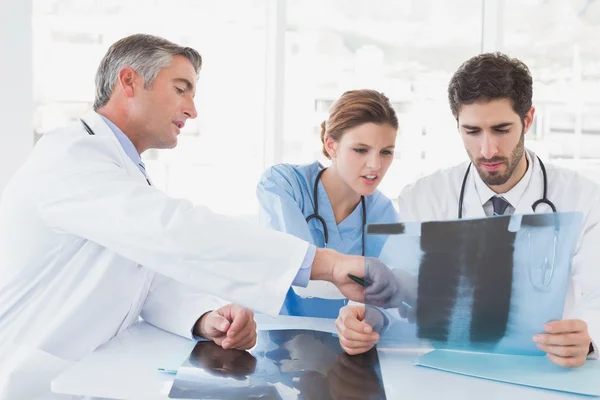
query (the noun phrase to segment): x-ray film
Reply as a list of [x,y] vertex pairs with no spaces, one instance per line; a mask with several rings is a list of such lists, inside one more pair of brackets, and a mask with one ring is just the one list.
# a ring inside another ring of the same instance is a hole
[[307,330],[273,330],[258,332],[257,344],[251,351],[225,350],[212,342],[199,342],[179,369],[169,395],[170,398],[185,399],[239,399],[258,398],[266,400],[273,399],[358,399],[373,400],[386,399],[382,382],[377,354],[375,349],[361,355],[351,356],[343,352],[336,337],[330,333]]
[[380,347],[413,347],[430,346],[434,348],[525,355],[543,355],[532,340],[534,334],[543,332],[544,323],[562,318],[572,260],[581,232],[582,213],[555,213],[507,216],[434,222],[368,225],[367,230],[368,235],[387,235],[380,259],[392,270],[396,293],[387,304],[382,304],[366,296],[366,317],[381,333]]

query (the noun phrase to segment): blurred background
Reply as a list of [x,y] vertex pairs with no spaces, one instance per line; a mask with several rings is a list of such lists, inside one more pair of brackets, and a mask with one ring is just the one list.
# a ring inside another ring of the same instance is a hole
[[174,196],[186,198],[224,214],[252,217],[256,213],[255,184],[266,167],[279,162],[304,163],[322,159],[319,131],[330,106],[346,89],[378,88],[390,98],[400,118],[400,132],[395,159],[380,189],[394,200],[403,186],[423,175],[467,159],[447,101],[446,88],[451,75],[463,61],[478,53],[499,50],[521,59],[530,67],[534,80],[535,122],[527,137],[527,145],[545,160],[573,168],[600,182],[600,0],[212,0],[30,0],[14,2],[3,1],[0,6],[1,47],[0,82],[4,92],[0,104],[0,117],[5,121],[0,140],[0,190],[42,134],[77,118],[92,107],[96,67],[109,46],[123,36],[140,32],[156,34],[180,44],[195,47],[204,58],[196,98],[198,118],[186,124],[176,149],[145,152],[143,156],[154,184]]

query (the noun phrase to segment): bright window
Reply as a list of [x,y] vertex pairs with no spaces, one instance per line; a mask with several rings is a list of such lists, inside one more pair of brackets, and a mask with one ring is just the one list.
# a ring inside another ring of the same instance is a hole
[[[325,162],[321,152],[320,125],[333,101],[348,89],[376,88],[389,96],[400,118],[400,132],[395,160],[380,188],[394,200],[403,186],[422,175],[467,159],[448,105],[446,87],[453,72],[464,61],[483,50],[502,50],[527,62],[535,79],[534,94],[537,117],[526,144],[546,159],[572,167],[596,178],[600,167],[600,48],[600,5],[597,1],[527,0],[335,0],[309,1],[229,0],[223,1],[161,0],[33,0],[35,136],[71,121],[91,108],[94,92],[94,77],[98,63],[110,44],[126,35],[139,32],[153,33],[198,49],[205,60],[196,95],[199,118],[187,124],[177,149],[145,152],[144,157],[154,183],[174,196],[184,197],[223,213],[234,215],[256,214],[255,184],[262,171],[273,162],[307,163],[316,159]],[[490,33],[497,28],[499,40],[489,49]],[[497,9],[484,17],[484,7]]]
[[528,136],[527,145],[551,162],[575,169],[600,182],[600,74],[600,5],[598,1],[571,0],[505,0],[502,47],[504,51],[524,61],[530,67],[534,80],[534,105],[536,109],[536,124]]
[[247,215],[255,212],[254,192],[257,180],[264,167],[265,33],[266,14],[264,1],[233,0],[222,1],[118,0],[35,0],[34,5],[34,97],[35,105],[34,128],[37,135],[76,119],[92,107],[94,92],[94,77],[99,62],[111,43],[134,32],[160,35],[179,44],[195,47],[203,57],[203,66],[198,83],[196,101],[199,117],[186,123],[176,149],[145,152],[143,156],[153,183],[175,197],[183,197],[208,206],[215,211],[235,215]]
[[396,150],[396,158],[380,188],[394,200],[402,187],[422,175],[463,160],[465,155],[447,100],[447,85],[453,73],[463,61],[481,51],[481,0],[442,1],[434,0],[410,0],[402,1],[386,0],[368,1],[324,0],[319,2],[317,13],[313,2],[292,1],[288,2],[286,41],[286,55],[284,157],[287,162],[304,163],[319,159],[325,162],[321,153],[320,124],[326,119],[329,106],[346,90],[367,88],[380,90],[389,97],[399,117],[400,127]]

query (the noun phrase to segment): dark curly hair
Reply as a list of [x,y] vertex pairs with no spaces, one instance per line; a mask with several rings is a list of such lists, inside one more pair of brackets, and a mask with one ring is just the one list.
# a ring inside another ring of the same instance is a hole
[[490,101],[498,99],[510,99],[514,110],[520,117],[522,122],[532,105],[533,82],[529,69],[523,62],[515,58],[511,58],[505,54],[498,52],[480,54],[463,63],[453,75],[448,86],[448,98],[453,116],[458,120],[458,116],[461,106],[475,103],[479,101]]

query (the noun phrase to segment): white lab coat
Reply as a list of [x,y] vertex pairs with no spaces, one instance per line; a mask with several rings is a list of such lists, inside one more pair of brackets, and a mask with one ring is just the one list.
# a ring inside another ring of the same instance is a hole
[[98,114],[91,112],[84,119],[96,134],[90,136],[79,122],[44,135],[33,150],[30,157],[6,187],[0,206],[0,399],[47,398],[51,380],[60,372],[136,322],[140,316],[156,326],[189,338],[194,322],[206,311],[222,305],[224,301],[205,294],[211,294],[267,314],[277,315],[287,292],[306,254],[308,244],[295,237],[213,213],[203,207],[195,207],[189,201],[171,198],[148,183],[139,169],[127,156],[113,133]]
[[[570,170],[545,163],[548,177],[548,199],[554,203],[558,211],[578,211],[583,213],[583,224],[572,265],[571,279],[564,310],[564,319],[583,319],[588,325],[589,332],[595,346],[600,343],[600,187],[595,183]],[[458,219],[458,204],[461,187],[468,162],[458,166],[438,171],[417,181],[403,190],[400,195],[398,204],[401,221],[423,221]],[[543,187],[543,177],[539,162],[534,153],[528,150],[532,164],[532,174],[530,183],[516,209],[514,214],[531,214],[533,203],[542,197]],[[476,168],[471,168],[464,195],[463,218],[477,218],[486,216],[475,186]],[[537,207],[536,212],[551,212],[550,207],[542,204]],[[597,358],[599,351],[595,351],[593,358]]]

